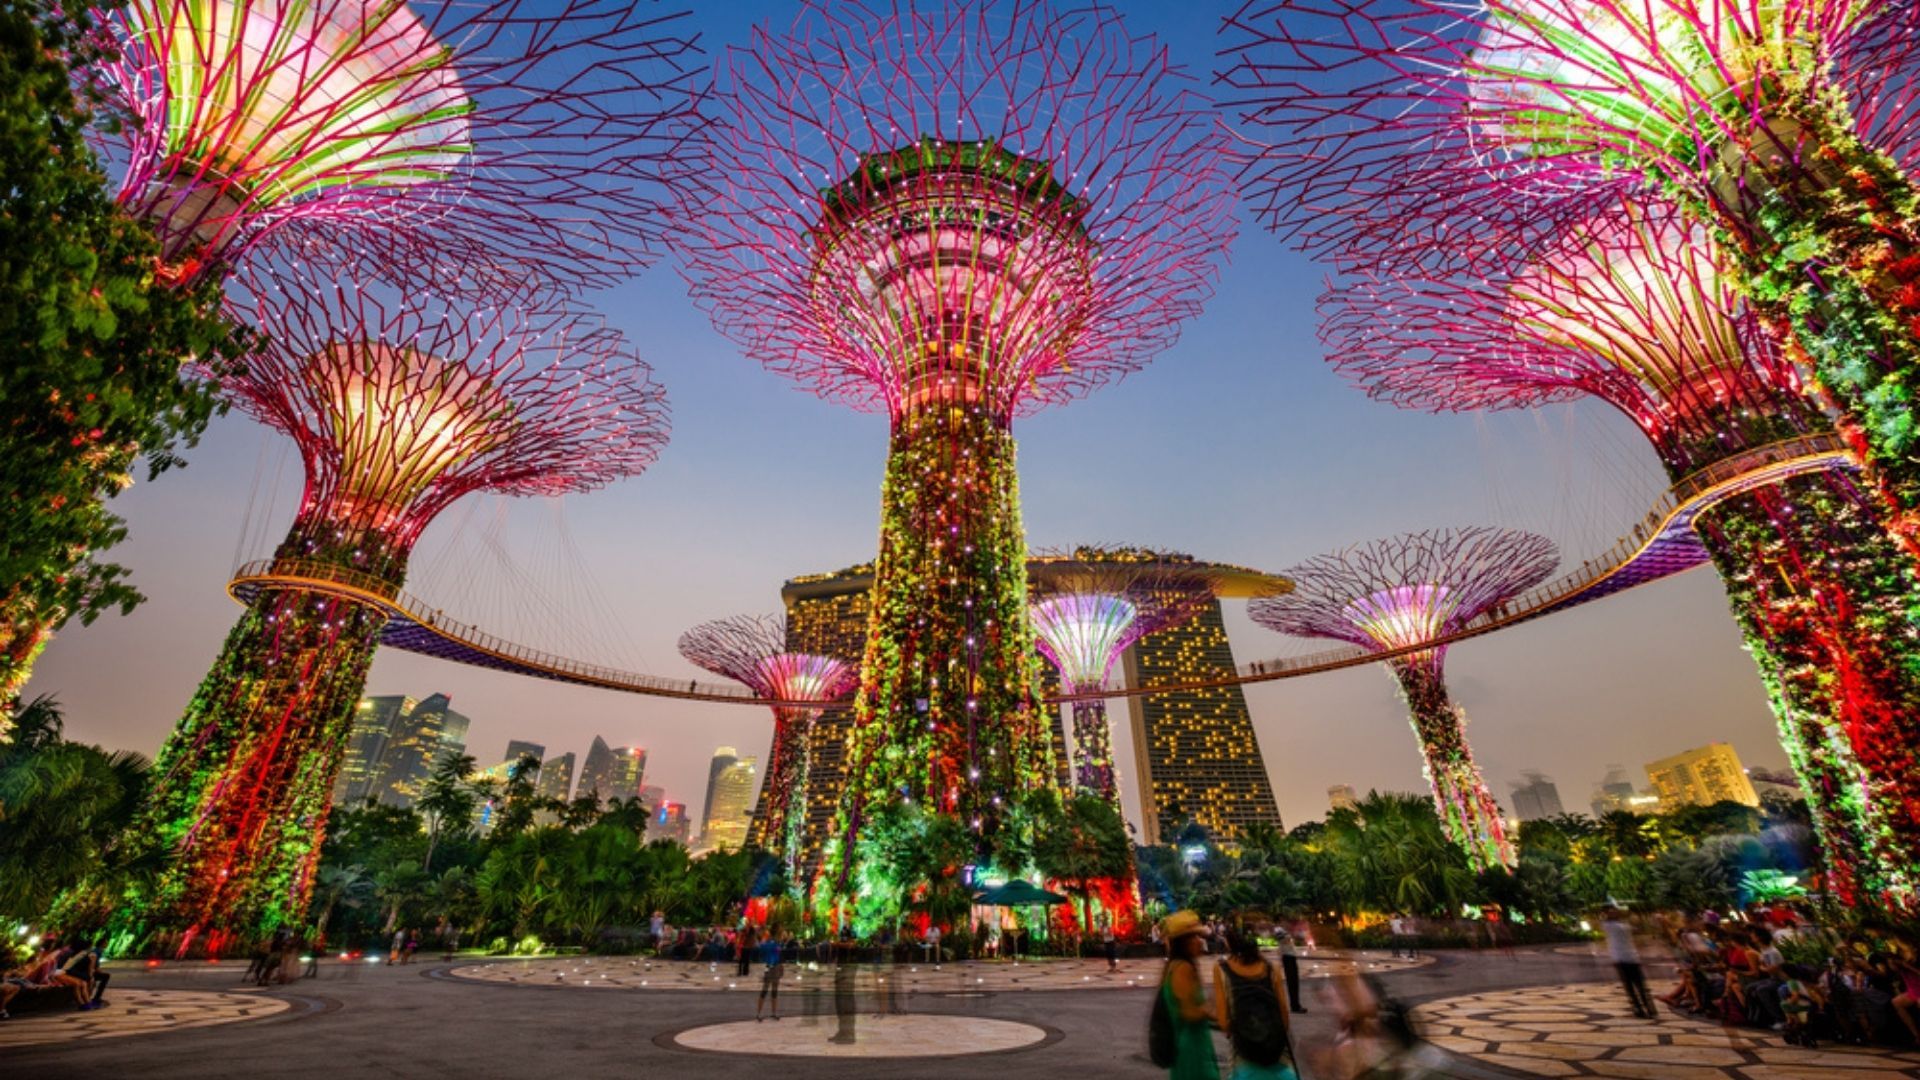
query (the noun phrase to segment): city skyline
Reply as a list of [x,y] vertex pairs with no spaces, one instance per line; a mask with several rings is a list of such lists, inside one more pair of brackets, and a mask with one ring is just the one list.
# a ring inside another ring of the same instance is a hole
[[[1175,345],[1146,371],[1023,426],[1020,466],[1030,544],[1055,547],[1115,537],[1275,571],[1316,551],[1406,529],[1487,521],[1550,533],[1578,566],[1644,514],[1663,478],[1629,426],[1598,408],[1567,405],[1510,417],[1430,417],[1369,402],[1326,368],[1310,339],[1323,270],[1260,232],[1244,229],[1214,298]],[[593,299],[617,325],[633,330],[673,401],[676,437],[650,475],[591,496],[509,510],[493,498],[452,514],[424,535],[410,590],[514,640],[636,670],[696,678],[672,647],[682,627],[732,612],[774,609],[782,582],[796,574],[870,559],[877,534],[873,464],[886,424],[796,394],[714,333],[668,265]],[[1455,649],[1449,666],[1483,766],[1498,791],[1528,767],[1590,783],[1591,762],[1651,760],[1679,744],[1726,740],[1756,766],[1783,763],[1761,686],[1711,574],[1698,571]],[[183,469],[135,486],[111,505],[130,520],[131,538],[114,552],[151,600],[133,614],[62,631],[26,692],[56,694],[68,708],[70,736],[151,754],[180,714],[236,611],[221,589],[236,563],[263,555],[291,518],[297,468],[249,419],[220,418]],[[494,745],[526,733],[579,750],[596,734],[651,750],[647,776],[694,803],[716,742],[766,760],[765,710],[634,698],[457,667],[382,650],[367,688],[440,686],[475,718],[468,745]],[[1367,667],[1245,690],[1282,819],[1289,824],[1325,817],[1326,785],[1340,779],[1360,790],[1424,790],[1403,714],[1381,672]],[[1213,61],[1212,25],[1186,26],[1169,11],[1129,11],[1137,30],[1165,35],[1177,58],[1202,79]],[[694,15],[710,54],[784,6],[756,1]],[[1282,656],[1294,646],[1251,625],[1235,603],[1224,614],[1236,662]],[[486,544],[505,537],[519,567],[546,565],[563,587],[546,603],[528,602],[524,583],[492,561]],[[1118,726],[1116,770],[1136,776],[1125,725]],[[1410,458],[1438,463],[1416,482],[1395,473]],[[770,460],[793,460],[805,470],[770,476]],[[1583,459],[1594,445],[1614,448],[1595,463]],[[1101,468],[1088,469],[1089,446],[1100,446]],[[458,585],[462,565],[482,582]],[[555,549],[575,558],[560,572]]]

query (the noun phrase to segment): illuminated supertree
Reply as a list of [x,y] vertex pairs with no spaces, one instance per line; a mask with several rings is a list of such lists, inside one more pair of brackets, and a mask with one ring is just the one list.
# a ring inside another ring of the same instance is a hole
[[[1389,5],[1363,0],[1254,0],[1228,23],[1225,73],[1265,146],[1249,168],[1249,183],[1271,224],[1321,250],[1395,267],[1411,257],[1430,263],[1485,247],[1487,223],[1531,223],[1534,236],[1548,236],[1622,190],[1650,188],[1679,204],[1727,252],[1735,284],[1842,414],[1841,430],[1896,510],[1890,523],[1910,549],[1920,551],[1920,422],[1914,397],[1920,374],[1920,192],[1913,184],[1915,103],[1920,102],[1920,7],[1910,0],[1412,0]],[[1494,230],[1510,246],[1514,229]]]
[[[1408,407],[1445,411],[1509,408],[1591,395],[1610,403],[1642,428],[1674,481],[1789,439],[1833,430],[1827,415],[1803,394],[1798,374],[1720,270],[1706,232],[1666,204],[1631,199],[1563,231],[1529,266],[1496,274],[1363,274],[1325,297],[1322,335],[1334,366],[1375,396]],[[1784,743],[1802,782],[1832,869],[1833,891],[1853,902],[1870,895],[1910,904],[1920,844],[1920,646],[1914,639],[1920,588],[1911,560],[1887,530],[1883,501],[1838,474],[1784,475],[1706,509],[1694,525],[1720,570],[1773,703]]]
[[891,417],[870,633],[864,653],[835,858],[835,888],[849,888],[852,840],[875,800],[907,800],[956,817],[993,842],[1008,798],[1050,783],[1048,727],[1034,703],[1035,670],[1011,424],[1015,416],[1074,398],[1147,362],[1202,303],[1233,225],[1219,135],[1209,107],[1153,40],[1131,38],[1112,11],[1095,7],[1064,13],[1030,0],[899,4],[807,2],[788,34],[762,28],[718,66],[707,190],[690,190],[685,222],[692,293],[750,354],[828,398]]
[[[1522,531],[1485,526],[1406,534],[1317,556],[1285,572],[1296,584],[1293,593],[1251,601],[1248,614],[1263,626],[1290,635],[1332,638],[1377,651],[1399,649],[1453,633],[1478,616],[1500,606],[1545,579],[1558,563],[1557,549],[1549,539]],[[1399,685],[1421,748],[1442,826],[1476,870],[1514,863],[1514,852],[1496,805],[1466,743],[1464,711],[1450,701],[1443,674],[1446,645],[1394,657],[1386,662]]]
[[[818,701],[823,706],[844,696],[855,684],[858,672],[851,664],[833,657],[789,650],[784,616],[739,616],[705,623],[683,634],[677,646],[682,655],[696,665],[746,685],[760,696],[787,702]],[[750,836],[761,848],[779,855],[791,875],[798,872],[806,815],[810,730],[823,709],[784,704],[774,707],[774,728],[764,780]]]
[[156,761],[154,789],[135,842],[174,857],[152,893],[128,898],[127,926],[185,930],[182,952],[202,937],[215,953],[230,935],[257,933],[296,922],[305,906],[347,733],[385,618],[370,599],[398,592],[415,539],[442,509],[466,494],[555,495],[592,488],[645,469],[668,437],[663,395],[617,334],[585,316],[477,308],[411,296],[402,300],[346,285],[290,283],[237,306],[269,339],[222,388],[235,405],[296,441],[307,482],[292,529],[275,552],[274,583],[252,599]]
[[690,128],[694,43],[677,32],[676,16],[624,0],[560,0],[535,11],[522,0],[408,3],[401,0],[133,0],[104,14],[117,58],[84,76],[131,117],[103,146],[120,169],[120,201],[155,227],[169,273],[182,279],[229,264],[259,243],[306,258],[354,259],[437,292],[516,289],[531,282],[572,287],[614,281],[659,254],[665,232],[663,179]]
[[[1183,556],[1136,550],[1123,562],[1102,551],[1083,550],[1054,556],[1039,556],[1031,564],[1034,598],[1031,609],[1038,650],[1057,668],[1066,694],[1103,690],[1115,663],[1129,646],[1148,635],[1186,622],[1214,601],[1217,577],[1210,567]],[[1072,774],[1075,787],[1120,805],[1105,699],[1096,698],[1072,703]]]

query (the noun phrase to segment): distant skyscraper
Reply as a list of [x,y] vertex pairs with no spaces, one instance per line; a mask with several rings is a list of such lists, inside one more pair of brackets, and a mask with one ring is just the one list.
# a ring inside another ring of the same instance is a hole
[[646,752],[645,748],[629,747],[613,748],[601,737],[595,736],[582,767],[577,790],[579,794],[594,793],[604,804],[616,798],[626,799],[638,795],[643,783]]
[[1610,764],[1606,774],[1595,790],[1590,804],[1595,818],[1604,817],[1608,812],[1633,810],[1637,791],[1624,766],[1619,764]]
[[645,836],[648,843],[662,839],[671,840],[683,846],[690,846],[692,823],[686,812],[685,804],[662,800],[651,814]]
[[712,759],[702,819],[702,846],[710,849],[735,850],[745,843],[756,777],[755,759],[738,757],[733,747],[717,748]]
[[465,739],[471,722],[467,717],[450,709],[450,698],[442,692],[422,700],[410,711],[396,720],[382,755],[379,776],[372,793],[380,802],[399,807],[410,807],[418,797],[436,765],[447,758],[465,753]]
[[[1247,825],[1261,821],[1279,827],[1282,822],[1240,685],[1128,698],[1139,791],[1143,792],[1143,843],[1161,844],[1164,832],[1191,818],[1222,839],[1236,838]],[[1234,675],[1234,664],[1218,600],[1187,622],[1146,636],[1122,656],[1126,685],[1133,687],[1161,682],[1199,682]]]
[[[566,802],[570,797],[575,769],[576,755],[570,751],[544,762],[540,768],[535,793],[540,797]],[[510,751],[516,746],[530,746],[534,744],[514,743],[509,746]],[[531,753],[538,753],[540,748],[535,748]],[[510,753],[509,760],[516,760]]]
[[543,760],[546,755],[546,750],[543,744],[522,740],[510,740],[507,746],[503,761],[512,762],[519,760],[522,756],[531,755],[537,760]]
[[1690,805],[1704,806],[1728,800],[1757,808],[1759,800],[1734,749],[1729,744],[1717,742],[1647,764],[1646,771],[1663,807],[1669,809]]
[[1327,792],[1331,811],[1348,810],[1357,808],[1358,801],[1355,790],[1350,784],[1338,784],[1328,787]]
[[333,805],[342,807],[357,805],[378,789],[382,761],[397,721],[413,711],[416,701],[403,695],[364,697],[359,703],[348,738],[347,750],[333,792]]
[[1557,787],[1549,777],[1537,771],[1528,770],[1522,773],[1525,782],[1512,787],[1511,803],[1514,815],[1519,821],[1531,821],[1559,816],[1565,812]]
[[641,804],[650,810],[657,808],[665,799],[664,789],[657,785],[644,785],[639,789],[638,798]]

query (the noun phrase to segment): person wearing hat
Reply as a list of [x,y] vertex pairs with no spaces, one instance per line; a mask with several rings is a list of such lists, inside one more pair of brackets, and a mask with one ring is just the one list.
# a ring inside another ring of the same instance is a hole
[[1175,1034],[1175,1058],[1170,1070],[1171,1080],[1218,1080],[1219,1073],[1211,1033],[1212,1014],[1205,1002],[1197,962],[1206,949],[1207,928],[1195,912],[1183,910],[1170,915],[1160,924],[1161,934],[1167,945],[1168,959],[1161,986]]

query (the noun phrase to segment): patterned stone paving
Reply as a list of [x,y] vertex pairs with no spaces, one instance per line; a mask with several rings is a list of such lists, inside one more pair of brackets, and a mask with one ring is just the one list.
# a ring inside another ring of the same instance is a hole
[[[1156,959],[1123,959],[1118,973],[1109,973],[1104,960],[1058,959],[1019,962],[973,962],[940,964],[861,965],[857,970],[860,991],[874,992],[891,987],[894,993],[929,994],[1087,989],[1133,989],[1156,984],[1163,963]],[[757,964],[745,979],[737,978],[732,963],[677,962],[633,957],[562,957],[525,960],[499,960],[455,967],[449,974],[460,979],[520,985],[620,989],[759,992],[762,970]],[[1326,978],[1360,969],[1373,973],[1431,965],[1432,958],[1396,959],[1385,953],[1318,950],[1301,961],[1303,978]],[[781,993],[829,992],[832,988],[832,966],[808,962],[788,965]]]
[[1814,1051],[1790,1046],[1772,1032],[1730,1028],[1665,1012],[1657,1024],[1632,1017],[1623,990],[1609,982],[1496,991],[1446,999],[1416,1007],[1415,1022],[1422,1035],[1436,1046],[1474,1061],[1525,1076],[1646,1078],[1650,1080],[1903,1080],[1920,1077],[1920,1052],[1824,1045]]
[[778,1022],[737,1021],[694,1028],[676,1034],[671,1042],[678,1047],[719,1053],[844,1058],[893,1058],[974,1055],[1009,1051],[1037,1045],[1047,1039],[1047,1030],[1029,1024],[984,1018],[923,1014],[854,1017],[843,1032],[831,1018],[809,1023],[790,1016]]
[[106,1007],[84,1012],[66,1007],[40,1007],[28,1012],[16,1012],[11,1020],[0,1021],[0,1050],[36,1044],[102,1039],[211,1026],[254,1020],[287,1011],[291,1006],[287,1000],[265,995],[237,992],[131,989],[109,988]]

